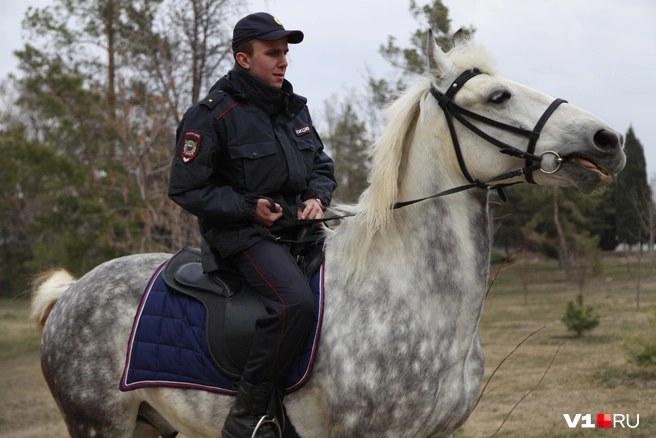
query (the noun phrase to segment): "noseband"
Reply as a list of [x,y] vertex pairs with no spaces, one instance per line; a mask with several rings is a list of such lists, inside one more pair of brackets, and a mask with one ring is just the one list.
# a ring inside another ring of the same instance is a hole
[[[568,102],[559,98],[553,101],[541,116],[533,130],[528,130],[509,125],[477,114],[463,108],[454,103],[453,99],[455,95],[468,80],[482,73],[479,69],[472,69],[464,72],[454,81],[445,93],[441,93],[431,83],[430,92],[444,111],[461,172],[470,183],[485,186],[486,184],[472,178],[466,167],[455,129],[453,118],[457,120],[474,133],[500,149],[500,153],[520,158],[525,160],[525,167],[516,170],[491,179],[487,182],[497,181],[514,177],[524,175],[527,182],[535,184],[532,175],[534,171],[539,169],[545,173],[553,173],[559,170],[562,160],[555,151],[546,151],[538,156],[533,154],[542,129],[550,117],[560,104]],[[525,151],[505,143],[489,135],[474,125],[468,118],[472,119],[503,130],[527,137],[529,141]],[[553,155],[555,159],[554,169],[546,170],[541,166],[544,155]]]

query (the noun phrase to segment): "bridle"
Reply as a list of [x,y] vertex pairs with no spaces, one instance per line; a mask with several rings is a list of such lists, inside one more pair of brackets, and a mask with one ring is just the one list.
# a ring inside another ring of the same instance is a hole
[[[445,196],[474,188],[493,189],[497,190],[502,200],[507,200],[501,188],[518,183],[502,184],[493,184],[500,181],[523,175],[528,183],[535,184],[532,175],[534,171],[539,170],[546,174],[552,174],[559,170],[563,160],[556,151],[545,151],[539,155],[535,155],[535,148],[541,132],[548,119],[562,103],[568,103],[563,99],[557,98],[549,105],[532,130],[528,130],[503,123],[469,111],[456,104],[452,99],[467,81],[483,72],[478,69],[471,69],[464,72],[457,77],[445,93],[439,92],[431,82],[430,92],[444,112],[461,172],[470,184],[458,186],[427,197],[401,202],[396,202],[391,208],[397,209],[429,199]],[[474,133],[500,149],[500,153],[526,160],[524,167],[505,173],[484,181],[472,178],[467,168],[464,160],[454,124],[454,118]],[[477,127],[468,119],[472,119],[502,130],[508,131],[529,138],[528,144],[525,151],[494,138]],[[352,213],[318,219],[280,219],[276,222],[284,226],[306,225],[351,217]],[[555,163],[550,170],[543,168],[543,158],[548,155],[552,155]],[[260,233],[279,241],[284,241],[261,227]],[[275,202],[271,199],[267,198],[271,204],[271,208],[275,213]],[[296,244],[305,240],[287,241]]]
[[[462,175],[472,184],[489,187],[487,183],[524,175],[527,182],[535,184],[531,173],[539,169],[544,173],[550,174],[557,172],[560,168],[562,161],[561,157],[554,151],[546,151],[538,156],[533,154],[542,129],[550,117],[560,104],[568,102],[566,100],[558,98],[553,101],[541,116],[533,130],[528,130],[509,125],[472,112],[461,107],[452,100],[456,94],[468,80],[482,73],[479,69],[471,69],[464,72],[457,77],[445,93],[441,93],[431,83],[430,92],[444,112]],[[516,170],[493,178],[484,183],[472,178],[467,169],[461,150],[454,124],[454,118],[474,133],[500,149],[501,153],[520,158],[525,160],[525,167]],[[529,141],[526,151],[520,150],[489,135],[474,125],[468,118],[472,119],[503,130],[527,137]],[[542,160],[545,155],[553,155],[556,163],[555,168],[547,170],[542,167]]]

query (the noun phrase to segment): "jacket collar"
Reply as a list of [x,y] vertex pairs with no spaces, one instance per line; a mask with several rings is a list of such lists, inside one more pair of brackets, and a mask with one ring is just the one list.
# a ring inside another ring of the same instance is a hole
[[235,67],[225,76],[218,81],[211,89],[219,89],[231,95],[238,101],[247,102],[257,107],[272,117],[282,113],[290,117],[297,115],[305,106],[307,100],[303,97],[295,94],[291,83],[285,79],[281,89],[276,89],[263,81],[250,75],[247,71],[235,63]]

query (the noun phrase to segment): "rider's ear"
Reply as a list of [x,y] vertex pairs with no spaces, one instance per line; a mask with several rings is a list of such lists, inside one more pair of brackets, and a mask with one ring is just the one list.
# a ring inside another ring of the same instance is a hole
[[246,70],[249,70],[251,67],[250,57],[245,53],[243,52],[238,52],[235,56],[235,58],[237,62],[240,66]]

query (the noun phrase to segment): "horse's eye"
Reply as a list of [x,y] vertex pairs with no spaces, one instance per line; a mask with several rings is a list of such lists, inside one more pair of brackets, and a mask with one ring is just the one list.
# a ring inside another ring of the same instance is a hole
[[507,91],[499,91],[492,94],[493,95],[489,98],[489,102],[496,104],[500,104],[505,102],[511,98],[511,94]]

